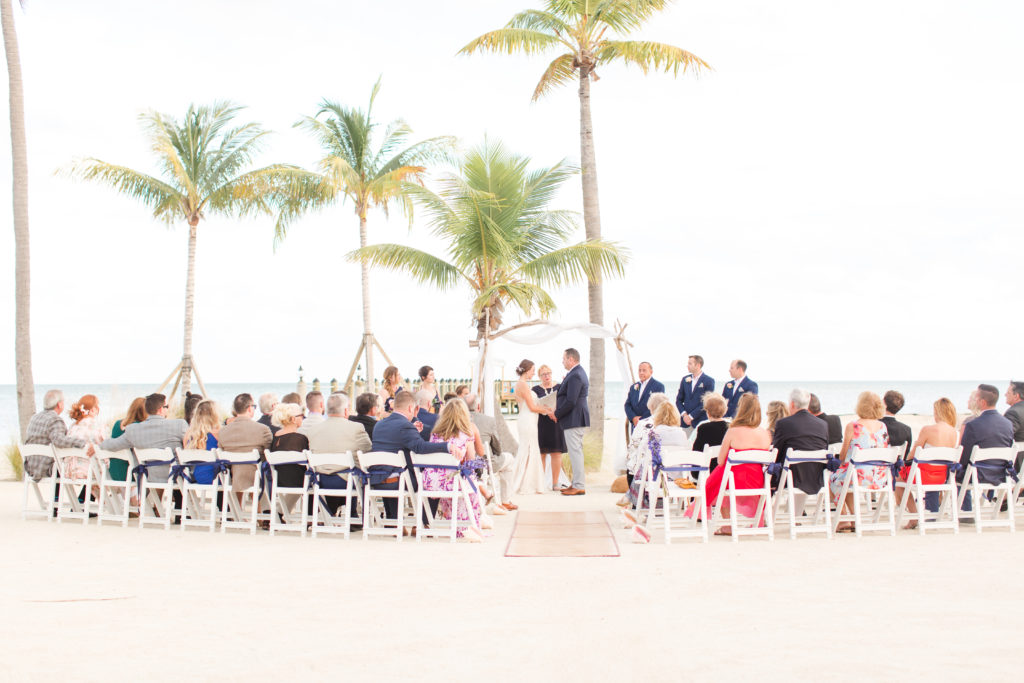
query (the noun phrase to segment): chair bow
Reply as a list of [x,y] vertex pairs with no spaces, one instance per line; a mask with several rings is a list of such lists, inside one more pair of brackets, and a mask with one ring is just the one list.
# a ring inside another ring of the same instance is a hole
[[869,466],[876,467],[884,467],[890,469],[894,482],[898,477],[898,473],[900,468],[903,463],[901,459],[898,459],[891,463],[886,461],[878,460],[855,462],[850,463],[856,467],[865,467]]
[[166,461],[148,461],[141,463],[132,469],[132,475],[136,478],[138,493],[138,497],[141,504],[142,498],[142,474],[148,476],[149,467],[173,465],[177,462],[173,459]]
[[468,482],[475,493],[479,491],[473,478],[477,469],[486,467],[486,461],[480,457],[475,459],[463,461],[458,465],[414,464],[415,469],[436,469],[452,471],[458,471],[464,480]]
[[778,462],[764,463],[756,461],[751,461],[739,460],[731,458],[727,458],[730,464],[751,464],[763,466],[768,474],[774,476],[781,474],[783,467]]
[[1001,460],[999,461],[985,461],[972,463],[975,468],[998,474],[1003,473],[1005,477],[1010,477],[1016,484],[1019,480],[1018,474],[1013,463],[1008,460]]

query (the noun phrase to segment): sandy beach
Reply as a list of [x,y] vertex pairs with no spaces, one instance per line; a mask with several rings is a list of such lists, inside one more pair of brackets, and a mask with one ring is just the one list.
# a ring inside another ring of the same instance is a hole
[[1024,534],[964,529],[959,533],[876,535],[767,540],[713,538],[711,543],[632,544],[620,523],[606,472],[590,476],[588,496],[571,498],[550,494],[517,497],[522,510],[600,510],[612,525],[622,556],[613,558],[504,558],[515,515],[496,518],[495,534],[483,544],[321,538],[170,531],[20,520],[21,484],[0,482],[0,534],[6,550],[0,560],[0,638],[6,654],[0,673],[3,680],[177,680],[186,675],[203,680],[292,680],[337,675],[353,681],[400,677],[415,680],[714,680],[803,678],[819,680],[912,679],[974,680],[1012,675],[1022,628],[1013,589],[1003,581],[973,579],[973,569],[988,566],[1012,568],[1024,562]]

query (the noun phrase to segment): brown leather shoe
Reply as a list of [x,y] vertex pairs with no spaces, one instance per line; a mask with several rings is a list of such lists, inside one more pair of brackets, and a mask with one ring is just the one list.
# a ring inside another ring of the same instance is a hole
[[572,496],[581,495],[585,495],[585,489],[578,489],[570,487],[562,490],[561,493],[563,495]]

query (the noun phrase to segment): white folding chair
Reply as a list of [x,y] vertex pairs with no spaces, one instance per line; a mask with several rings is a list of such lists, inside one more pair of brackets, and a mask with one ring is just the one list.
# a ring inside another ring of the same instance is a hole
[[[23,460],[23,472],[24,494],[22,518],[39,517],[49,520],[54,519],[56,506],[55,496],[58,479],[56,468],[54,464],[54,454],[52,445],[30,444],[19,443],[19,451]],[[30,457],[39,461],[35,479],[30,473],[28,463]],[[35,501],[36,505],[30,505],[30,492]]]
[[[688,448],[667,445],[661,447],[660,457],[662,465],[658,475],[659,487],[649,496],[650,509],[648,524],[657,507],[657,499],[662,500],[662,515],[665,544],[670,544],[673,538],[699,537],[706,544],[709,540],[705,490],[710,459],[717,456],[718,447],[706,446],[703,451],[693,451]],[[681,478],[689,479],[695,483],[693,488],[680,487],[675,481]],[[692,515],[686,516],[686,510],[692,504]]]
[[[1015,447],[980,448],[974,445],[959,492],[958,505],[961,509],[961,514],[972,516],[978,534],[982,532],[983,527],[1007,527],[1011,533],[1015,532],[1015,506],[1013,498],[1017,475],[1013,467],[1016,451]],[[962,512],[962,506],[968,492],[972,499],[972,512]],[[1000,514],[1003,501],[1007,503],[1005,516]],[[992,502],[985,500],[985,494],[991,492],[993,496]],[[983,482],[982,475],[988,480]]]
[[[298,531],[301,537],[305,537],[308,520],[308,501],[310,478],[308,472],[303,475],[302,485],[298,487],[283,487],[279,485],[279,467],[293,465],[308,469],[308,450],[301,453],[293,451],[266,451],[264,455],[269,474],[268,480],[271,488],[270,499],[270,516],[269,529],[271,537],[278,531]],[[299,511],[295,511],[295,502],[299,502]]]
[[[463,476],[457,459],[448,453],[424,454],[412,453],[411,458],[413,465],[413,474],[417,482],[416,504],[415,509],[426,518],[427,524],[418,524],[416,528],[416,540],[420,541],[423,536],[447,536],[453,544],[456,540],[459,526],[480,530],[479,523],[474,514],[470,494],[473,484]],[[451,471],[453,475],[452,488],[448,490],[426,489],[421,474],[423,468],[434,468]],[[429,503],[431,499],[451,501],[451,517],[447,524],[442,524],[431,512]],[[461,501],[466,507],[468,520],[459,520],[459,505]]]
[[[182,533],[190,526],[205,527],[211,532],[215,531],[219,516],[218,497],[224,493],[222,473],[225,469],[216,450],[176,448],[177,463],[172,467],[172,479],[177,485],[182,499],[180,521]],[[200,467],[213,469],[213,476],[211,483],[200,483],[196,481],[196,470]]]
[[[841,522],[854,522],[856,536],[861,538],[863,531],[888,530],[891,536],[896,534],[896,510],[894,493],[892,467],[905,447],[901,446],[862,449],[852,447],[848,456],[850,464],[846,471],[833,524],[835,530]],[[880,488],[875,489],[862,486],[857,475],[857,469],[864,467],[884,467],[884,476]],[[853,495],[853,513],[841,514],[848,493]],[[865,512],[871,512],[871,521],[864,521]],[[882,521],[883,512],[887,512],[887,521]],[[866,505],[868,510],[861,510]]]
[[[1016,451],[1015,468],[1019,475],[1024,469],[1024,442],[1014,442],[1014,448]],[[1018,504],[1024,504],[1024,497],[1021,495],[1024,490],[1024,477],[1019,476],[1014,489],[1014,501]]]
[[[902,527],[904,518],[907,513],[908,501],[912,497],[915,501],[918,535],[925,535],[927,529],[951,529],[955,535],[959,532],[958,507],[958,494],[955,478],[956,471],[960,469],[961,445],[954,448],[943,447],[918,448],[913,455],[906,482],[896,481],[896,487],[904,490],[896,523]],[[924,485],[920,465],[946,466],[947,479],[941,484]],[[939,511],[935,512],[926,512],[925,507],[925,493],[937,492],[941,495]]]
[[139,503],[139,529],[144,528],[146,524],[160,525],[169,530],[175,515],[178,511],[174,508],[173,493],[175,487],[170,476],[170,468],[177,462],[171,448],[157,448],[143,449],[133,449],[136,464],[133,470],[135,476]]
[[481,482],[495,498],[495,504],[507,499],[501,492],[500,483],[493,467],[492,460],[493,454],[490,443],[485,443],[484,446],[485,453],[483,458],[486,464]]
[[[262,497],[262,486],[259,465],[260,461],[259,452],[255,449],[245,452],[230,452],[218,449],[218,458],[224,461],[228,467],[222,475],[222,484],[224,492],[221,514],[221,530],[223,534],[230,528],[248,530],[252,536],[256,532],[258,523],[261,521],[260,508]],[[252,485],[239,489],[234,486],[234,467],[240,465],[255,465],[257,469]]]
[[[133,452],[129,449],[114,452],[101,450],[97,448],[93,457],[97,471],[97,479],[100,491],[99,507],[97,520],[100,525],[108,521],[120,523],[123,528],[128,525],[131,513],[138,512],[138,505],[131,505],[134,490],[131,472],[136,464]],[[124,480],[111,478],[110,467],[112,460],[126,463],[127,474]]]
[[[382,472],[398,478],[397,489],[384,489],[372,484],[367,476],[363,489],[363,539],[367,539],[372,535],[395,536],[398,542],[402,541],[406,502],[416,511],[414,496],[403,454],[375,451],[359,455],[359,468],[366,475]],[[378,509],[377,503],[389,498],[397,501],[397,519],[389,520],[382,509]]]
[[[711,521],[711,527],[716,529],[731,525],[733,542],[738,542],[740,535],[766,535],[770,540],[774,540],[774,526],[772,518],[771,493],[771,473],[775,465],[777,450],[746,450],[739,452],[731,449],[725,461],[721,488],[716,502]],[[733,467],[746,464],[760,465],[764,479],[760,488],[737,488]],[[753,497],[757,498],[755,513],[751,519],[750,526],[741,526],[741,518],[736,498]],[[730,518],[724,518],[722,514],[723,499],[728,495],[730,506]]]
[[[90,503],[94,473],[93,464],[89,459],[84,448],[60,448],[54,447],[55,468],[58,476],[57,522],[81,519],[83,524],[88,524],[90,512],[99,507]],[[85,476],[73,474],[73,461],[80,459],[87,461]],[[81,493],[83,500],[78,500]]]
[[[828,539],[833,537],[829,483],[830,472],[828,467],[832,454],[826,449],[811,451],[803,451],[787,449],[783,466],[783,472],[774,498],[773,515],[775,524],[788,523],[790,539],[795,539],[799,533],[824,533]],[[805,467],[810,464],[819,464],[823,466],[821,486],[814,495],[795,488],[792,467]],[[806,514],[808,498],[813,498],[813,515]]]
[[[359,472],[352,453],[307,453],[308,466],[315,472],[312,476],[313,488],[312,492],[313,500],[312,533],[314,539],[319,533],[334,534],[342,534],[345,539],[350,538],[352,522],[351,508],[354,500],[361,511],[361,489],[357,482]],[[341,476],[345,481],[345,488],[329,488],[320,486],[323,476]],[[328,505],[328,499],[340,498],[341,502],[333,516]]]

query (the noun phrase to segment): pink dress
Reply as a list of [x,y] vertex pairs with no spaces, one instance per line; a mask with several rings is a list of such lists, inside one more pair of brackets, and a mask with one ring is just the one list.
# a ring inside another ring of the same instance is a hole
[[[96,423],[95,417],[88,416],[72,425],[68,431],[69,437],[83,440],[90,444],[100,444],[104,439],[104,434]],[[88,473],[89,465],[89,458],[73,457],[66,460],[68,476],[78,479],[85,479]]]
[[[421,472],[421,480],[425,490],[452,491],[456,473],[452,470],[425,468]],[[446,440],[433,433],[430,440],[433,443],[447,442],[463,449],[473,441],[473,436],[465,433],[461,433],[456,437]],[[470,489],[469,496],[472,508],[473,519],[479,527],[482,514],[482,506],[479,493]],[[435,518],[452,520],[452,499],[440,499],[438,506]],[[464,521],[470,521],[470,513],[462,499],[458,501],[458,519]],[[457,529],[457,536],[461,538],[464,534],[462,526]],[[475,473],[470,476],[479,487]]]
[[[855,447],[861,450],[883,447],[887,447],[889,443],[887,429],[883,422],[880,426],[879,430],[874,432],[868,432],[860,421],[854,421],[853,426],[853,432],[849,446],[847,458],[839,468],[830,478],[830,488],[834,501],[838,506],[844,480],[849,468],[849,455]],[[886,483],[886,473],[887,467],[876,466],[856,467],[856,473],[859,485],[867,489],[878,490],[882,489]]]

